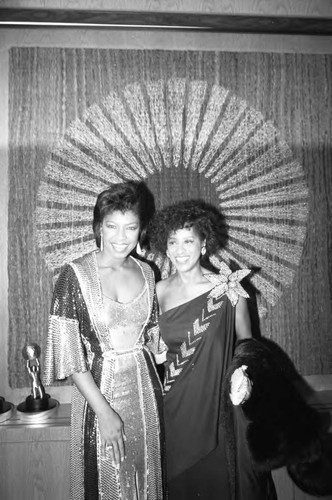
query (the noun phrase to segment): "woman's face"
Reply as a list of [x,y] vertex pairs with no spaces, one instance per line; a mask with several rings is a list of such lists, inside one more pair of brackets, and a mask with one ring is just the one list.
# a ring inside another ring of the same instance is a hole
[[204,242],[194,227],[182,228],[170,234],[167,240],[167,254],[176,269],[183,272],[189,271],[199,264],[199,260],[201,255],[201,250],[204,245]]
[[132,250],[136,247],[138,241],[140,229],[140,224],[138,215],[130,210],[125,212],[116,211],[111,212],[105,216],[102,222],[100,230],[103,235],[103,239],[104,251],[115,258],[124,258],[129,255]]

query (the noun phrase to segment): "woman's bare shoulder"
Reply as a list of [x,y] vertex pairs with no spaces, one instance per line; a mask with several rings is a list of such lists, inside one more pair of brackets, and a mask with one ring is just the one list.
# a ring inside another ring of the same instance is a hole
[[165,279],[160,280],[156,283],[156,287],[160,289],[163,289],[168,287],[171,281],[171,276]]
[[171,286],[172,288],[173,276],[171,276],[167,278],[159,281],[156,284],[156,291],[158,296],[162,296]]

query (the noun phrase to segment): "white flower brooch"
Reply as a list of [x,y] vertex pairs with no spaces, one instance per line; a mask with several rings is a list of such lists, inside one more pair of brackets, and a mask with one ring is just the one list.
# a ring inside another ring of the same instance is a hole
[[214,286],[209,295],[209,297],[216,299],[225,294],[226,294],[234,307],[236,305],[240,296],[247,298],[249,297],[248,293],[243,288],[239,282],[252,271],[248,269],[243,269],[233,272],[231,270],[223,261],[219,261],[217,257],[211,255],[210,260],[213,265],[219,269],[219,274],[210,273],[204,275]]

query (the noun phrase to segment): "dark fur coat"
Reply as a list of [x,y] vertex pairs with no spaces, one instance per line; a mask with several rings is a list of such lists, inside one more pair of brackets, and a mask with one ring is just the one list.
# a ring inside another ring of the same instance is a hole
[[248,365],[247,372],[253,383],[251,397],[241,406],[249,422],[247,430],[247,439],[254,463],[259,470],[272,470],[286,465],[289,474],[297,486],[307,493],[318,496],[332,494],[332,459],[331,436],[327,431],[327,427],[320,414],[310,406],[306,402],[294,383],[294,370],[293,375],[286,367],[276,349],[271,348],[272,344],[260,340],[249,339],[238,342],[230,370],[226,377],[225,393],[229,402],[230,378],[234,370],[242,365]]

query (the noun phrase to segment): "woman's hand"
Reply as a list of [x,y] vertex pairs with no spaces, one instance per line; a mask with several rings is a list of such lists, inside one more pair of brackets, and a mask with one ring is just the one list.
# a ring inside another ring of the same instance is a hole
[[235,406],[242,404],[247,401],[251,394],[252,388],[252,383],[246,371],[247,367],[246,365],[242,365],[242,366],[236,369],[233,373],[231,377],[231,387],[230,398],[232,402]]
[[124,426],[120,417],[109,405],[109,409],[98,415],[98,419],[101,442],[101,456],[103,459],[110,457],[117,467],[125,459],[125,449],[124,440],[125,442]]
[[117,467],[125,457],[124,440],[125,442],[124,426],[120,416],[113,410],[100,391],[95,382],[90,372],[74,373],[72,379],[97,416],[101,440],[101,455],[104,459],[110,457]]

